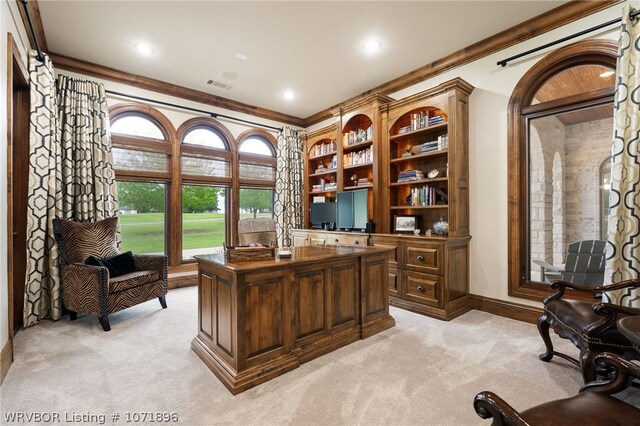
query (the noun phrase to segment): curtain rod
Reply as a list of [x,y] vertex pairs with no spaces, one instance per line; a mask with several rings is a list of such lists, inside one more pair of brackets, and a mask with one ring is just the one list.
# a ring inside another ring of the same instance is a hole
[[[580,36],[620,22],[622,21],[622,18],[617,18],[576,33],[546,44],[529,50],[522,53],[518,54],[497,62],[497,65],[504,67],[511,61],[547,48],[563,42]],[[628,16],[633,19],[640,15],[640,10],[629,13],[631,14]]]
[[277,131],[281,131],[284,129],[239,118],[198,109],[166,102],[123,93],[110,90],[104,90],[109,94],[138,100],[146,102],[149,102],[171,107],[177,108],[208,115],[213,118],[223,118],[270,129]]
[[35,46],[37,51],[37,58],[40,62],[44,62],[44,57],[41,49],[39,43],[38,39],[36,35],[29,9],[27,4],[27,0],[20,0],[28,22],[30,32],[34,41]]
[[[114,91],[106,90],[106,92],[115,95],[143,101],[150,102],[162,105],[196,112],[208,115],[213,118],[222,118],[240,122],[277,131],[281,131],[284,129],[234,117],[202,110],[174,104],[126,94]],[[44,62],[44,56],[39,44],[38,39],[33,24],[27,3],[27,0],[19,0],[23,7],[29,25],[29,29],[33,39],[37,52],[36,58],[41,62]]]

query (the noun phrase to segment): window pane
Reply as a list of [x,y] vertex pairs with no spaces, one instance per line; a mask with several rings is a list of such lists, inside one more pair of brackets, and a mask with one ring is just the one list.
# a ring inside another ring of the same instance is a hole
[[274,191],[270,189],[258,189],[240,188],[240,218],[249,217],[264,217],[273,218],[274,207]]
[[156,172],[164,172],[168,170],[169,159],[165,154],[117,148],[112,148],[114,167],[117,170],[147,171]]
[[117,185],[120,210],[120,221],[123,251],[131,251],[135,254],[165,254],[165,197],[166,191],[165,184],[117,181]]
[[582,246],[580,254],[571,254],[571,244],[583,241],[601,240],[601,215],[608,210],[608,201],[602,197],[601,165],[610,156],[613,111],[610,105],[592,107],[529,120],[529,231],[530,277],[533,281],[548,282],[559,279],[581,284],[602,284],[604,276],[604,243],[597,245],[599,252],[591,256]]
[[202,176],[221,177],[230,177],[230,164],[226,161],[222,160],[199,157],[182,156],[181,160],[182,174]]
[[251,137],[242,142],[239,148],[239,152],[255,154],[269,156],[273,157],[274,155],[271,146],[268,142],[261,138],[255,137]]
[[613,86],[615,82],[615,71],[600,65],[582,65],[567,69],[553,76],[542,85],[534,97],[531,103],[536,104],[563,98]]
[[226,188],[198,185],[182,185],[182,229],[183,259],[191,259],[194,255],[223,251],[223,243],[227,240],[226,235],[225,203],[226,199]]
[[275,168],[271,166],[260,165],[244,163],[240,163],[239,168],[240,168],[239,173],[240,178],[243,179],[266,180],[271,181],[275,180]]
[[206,128],[196,128],[191,130],[185,135],[183,139],[183,143],[198,145],[215,148],[228,149],[223,139],[214,131],[210,129]]
[[149,119],[136,115],[127,115],[118,118],[111,122],[110,128],[112,133],[118,133],[128,135],[145,137],[164,140],[165,139],[164,135],[159,127]]

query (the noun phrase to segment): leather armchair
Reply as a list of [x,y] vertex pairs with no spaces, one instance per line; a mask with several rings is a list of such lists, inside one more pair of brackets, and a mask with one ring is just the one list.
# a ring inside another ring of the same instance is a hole
[[[546,352],[539,356],[541,360],[548,362],[556,355],[569,361],[580,368],[585,383],[591,382],[597,378],[598,372],[593,362],[595,355],[604,352],[611,352],[630,359],[639,359],[639,354],[634,349],[630,341],[619,332],[616,327],[617,320],[626,316],[635,315],[640,315],[640,309],[599,302],[595,300],[596,295],[603,292],[627,288],[637,288],[640,284],[640,280],[630,280],[614,284],[598,287],[589,287],[564,281],[556,281],[550,286],[558,291],[544,300],[544,312],[537,322],[538,330],[546,346]],[[550,326],[562,338],[569,339],[580,351],[579,360],[554,350],[549,331]],[[595,301],[589,301],[567,298],[563,297],[567,288],[586,294],[592,295]]]
[[54,230],[59,249],[63,301],[72,321],[77,318],[77,312],[98,317],[105,332],[110,330],[108,314],[157,298],[163,308],[167,308],[165,296],[168,288],[167,269],[167,257],[163,255],[133,255],[135,271],[115,277],[110,277],[108,267],[88,265],[84,263],[90,255],[102,259],[120,254],[116,246],[116,236],[119,218],[115,217],[96,222],[82,223],[57,218],[53,220]]
[[640,409],[609,395],[622,391],[629,386],[633,378],[640,378],[640,367],[614,354],[604,353],[596,356],[595,360],[600,369],[614,372],[607,380],[589,383],[581,389],[578,394],[569,398],[552,401],[519,412],[497,395],[488,391],[477,394],[474,400],[474,409],[482,419],[493,418],[492,426],[507,425],[511,426],[546,425],[579,425],[583,426],[596,425],[624,426],[640,425]]

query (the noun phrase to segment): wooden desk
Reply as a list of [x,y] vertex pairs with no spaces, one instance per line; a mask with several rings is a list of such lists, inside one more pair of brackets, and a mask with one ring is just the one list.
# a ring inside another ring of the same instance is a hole
[[198,294],[198,333],[192,342],[192,349],[232,393],[236,394],[298,367],[302,363],[344,346],[382,331],[395,325],[394,319],[389,315],[388,290],[388,258],[392,249],[384,247],[307,246],[292,248],[292,258],[227,263],[223,254],[195,255],[199,265]]

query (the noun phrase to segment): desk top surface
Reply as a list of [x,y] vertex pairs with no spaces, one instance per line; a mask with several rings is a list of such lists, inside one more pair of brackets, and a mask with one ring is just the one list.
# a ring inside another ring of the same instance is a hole
[[317,262],[348,257],[356,257],[366,254],[381,253],[393,251],[393,247],[375,246],[347,246],[328,245],[324,246],[307,246],[293,247],[289,249],[292,255],[291,258],[277,258],[278,249],[276,252],[276,257],[271,259],[250,260],[242,261],[228,261],[223,253],[202,254],[194,256],[199,262],[204,262],[220,266],[226,269],[236,271],[241,271],[283,266],[294,266],[298,264]]

